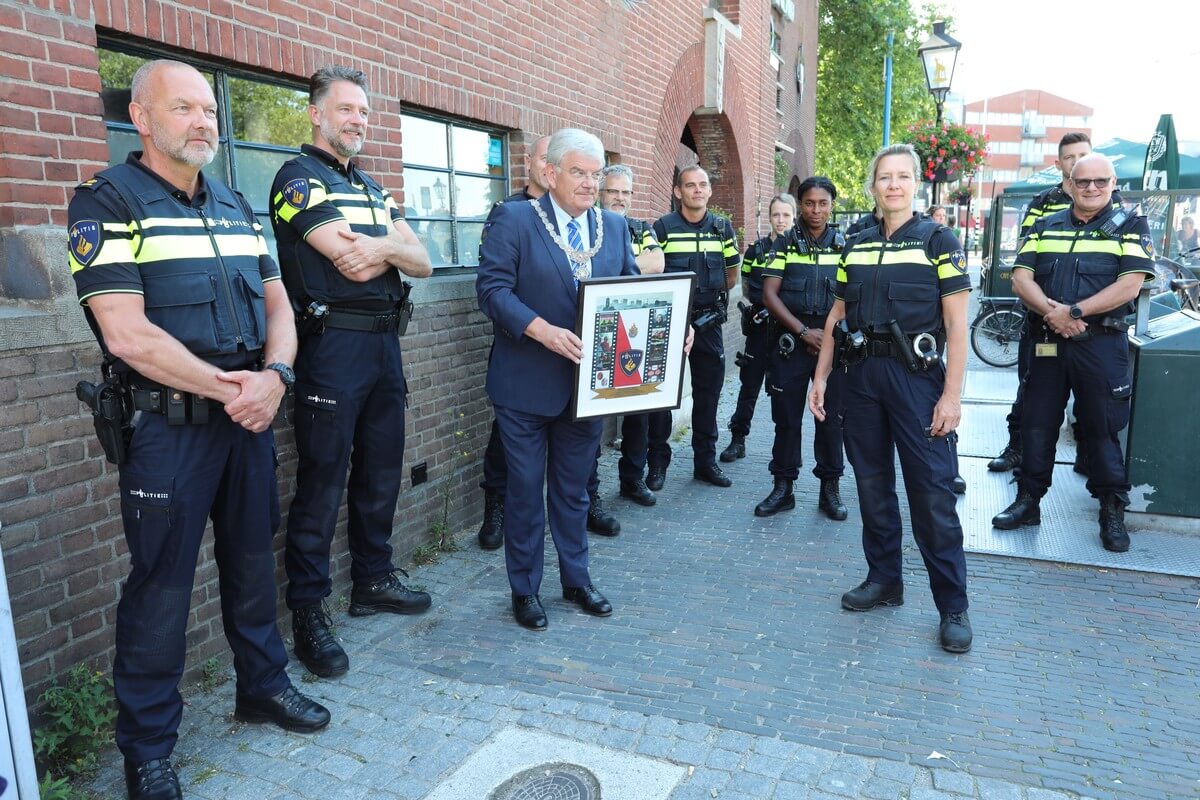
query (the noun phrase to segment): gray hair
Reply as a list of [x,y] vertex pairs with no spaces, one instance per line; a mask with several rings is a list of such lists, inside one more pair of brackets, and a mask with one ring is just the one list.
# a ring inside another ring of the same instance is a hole
[[631,168],[623,164],[613,164],[603,168],[601,172],[601,179],[599,183],[600,187],[605,187],[608,178],[615,176],[627,178],[630,182],[631,189],[635,181],[633,172]]
[[1103,153],[1093,151],[1078,159],[1072,167],[1071,175],[1072,177],[1080,164],[1097,161],[1103,161],[1108,167],[1110,177],[1115,177],[1115,169],[1110,159]]
[[593,158],[603,164],[605,160],[605,152],[602,142],[595,135],[579,129],[569,128],[557,130],[552,136],[548,146],[546,159],[547,163],[560,168],[567,153],[577,152],[589,157]]
[[870,163],[868,171],[868,176],[864,185],[864,189],[868,198],[874,198],[873,188],[879,162],[886,157],[894,155],[909,155],[913,161],[914,179],[918,182],[922,180],[923,174],[920,158],[911,144],[899,143],[884,147],[877,151]]
[[131,101],[141,105],[145,105],[145,94],[147,90],[147,84],[153,73],[161,68],[172,67],[191,67],[181,61],[166,59],[157,59],[145,62],[135,72],[131,80]]
[[342,81],[350,82],[362,89],[365,94],[370,93],[366,75],[360,70],[344,66],[324,66],[319,69],[311,76],[309,87],[309,100],[311,105],[319,105],[321,100],[326,96],[335,82]]

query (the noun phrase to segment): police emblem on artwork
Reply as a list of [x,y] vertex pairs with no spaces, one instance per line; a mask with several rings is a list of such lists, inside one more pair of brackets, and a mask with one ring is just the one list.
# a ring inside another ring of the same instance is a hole
[[305,209],[309,195],[309,190],[307,180],[303,178],[298,178],[288,182],[284,187],[282,191],[283,197],[286,203],[296,209],[301,210]]
[[1150,236],[1146,234],[1141,236],[1141,245],[1149,257],[1153,258],[1155,253],[1155,252],[1152,240]]
[[967,261],[964,251],[958,250],[950,254],[950,263],[958,272],[965,274],[967,271]]
[[643,357],[643,351],[630,349],[619,354],[619,362],[622,370],[626,376],[632,376],[637,372],[641,365]]
[[71,253],[77,262],[86,267],[93,261],[100,249],[102,228],[99,222],[95,220],[81,220],[72,225],[69,232],[69,245]]

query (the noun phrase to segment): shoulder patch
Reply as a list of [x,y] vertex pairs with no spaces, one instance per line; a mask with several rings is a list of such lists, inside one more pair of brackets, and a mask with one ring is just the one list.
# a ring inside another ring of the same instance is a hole
[[103,228],[98,220],[81,220],[72,224],[69,231],[69,247],[72,255],[79,264],[86,268],[96,256],[100,249]]
[[310,193],[307,178],[297,178],[290,181],[283,187],[282,191],[283,199],[289,205],[298,210],[305,210]]
[[952,266],[959,272],[966,275],[967,269],[967,260],[964,251],[960,250],[955,250],[950,255],[949,259]]
[[1147,234],[1142,234],[1140,241],[1142,246],[1150,258],[1155,258],[1155,252],[1153,242],[1151,236]]

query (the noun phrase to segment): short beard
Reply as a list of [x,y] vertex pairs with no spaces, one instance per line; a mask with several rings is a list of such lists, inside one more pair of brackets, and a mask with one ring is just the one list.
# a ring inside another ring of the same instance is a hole
[[348,145],[340,139],[340,132],[336,130],[326,120],[322,119],[320,126],[321,135],[334,151],[335,153],[343,158],[351,158],[357,155],[361,150],[363,143],[361,137],[355,145]]
[[151,118],[150,123],[151,141],[158,150],[173,159],[198,169],[206,166],[214,160],[218,150],[218,145],[214,143],[209,145],[206,152],[200,152],[190,147],[186,140],[177,145],[171,141],[164,130]]

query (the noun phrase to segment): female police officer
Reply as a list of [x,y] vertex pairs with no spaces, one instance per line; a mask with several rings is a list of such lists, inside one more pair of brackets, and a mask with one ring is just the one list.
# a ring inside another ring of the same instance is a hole
[[[863,520],[863,545],[869,569],[866,581],[842,595],[842,608],[858,611],[903,603],[901,548],[902,527],[895,487],[894,452],[899,452],[914,535],[926,565],[936,606],[941,614],[940,645],[949,652],[966,652],[971,644],[963,537],[951,486],[957,467],[954,431],[961,419],[960,396],[967,350],[967,300],[970,286],[961,245],[950,230],[911,211],[921,164],[910,145],[894,145],[881,149],[871,162],[867,187],[882,213],[881,224],[848,241],[837,275],[836,300],[829,314],[808,406],[819,420],[826,417],[827,380],[835,364],[835,331],[844,377],[844,424],[846,452],[854,468]],[[944,343],[947,355],[944,366],[940,354]]]
[[[799,185],[800,224],[790,231],[785,246],[778,248],[775,260],[763,270],[763,300],[772,317],[774,335],[768,357],[768,392],[771,396],[775,435],[772,458],[769,468],[776,484],[771,492],[755,509],[756,516],[769,516],[795,506],[792,484],[798,478],[801,459],[801,423],[808,382],[813,377],[828,312],[832,306],[837,267],[846,238],[828,222],[837,191],[830,179],[814,175]],[[828,420],[817,422],[814,441],[815,474],[821,483],[818,507],[833,520],[846,520],[847,511],[840,498],[838,483],[843,471],[841,412],[837,398],[840,380],[832,380],[827,389]]]
[[737,360],[741,387],[729,426],[732,434],[731,444],[720,454],[720,461],[728,463],[745,457],[745,439],[748,434],[758,397],[763,385],[768,363],[769,327],[767,314],[763,302],[763,271],[775,258],[775,242],[793,229],[796,213],[796,204],[791,195],[784,193],[775,196],[769,203],[769,216],[772,228],[771,233],[748,246],[742,258],[743,291],[750,305],[742,307],[742,331],[746,338],[744,353],[739,353]]

